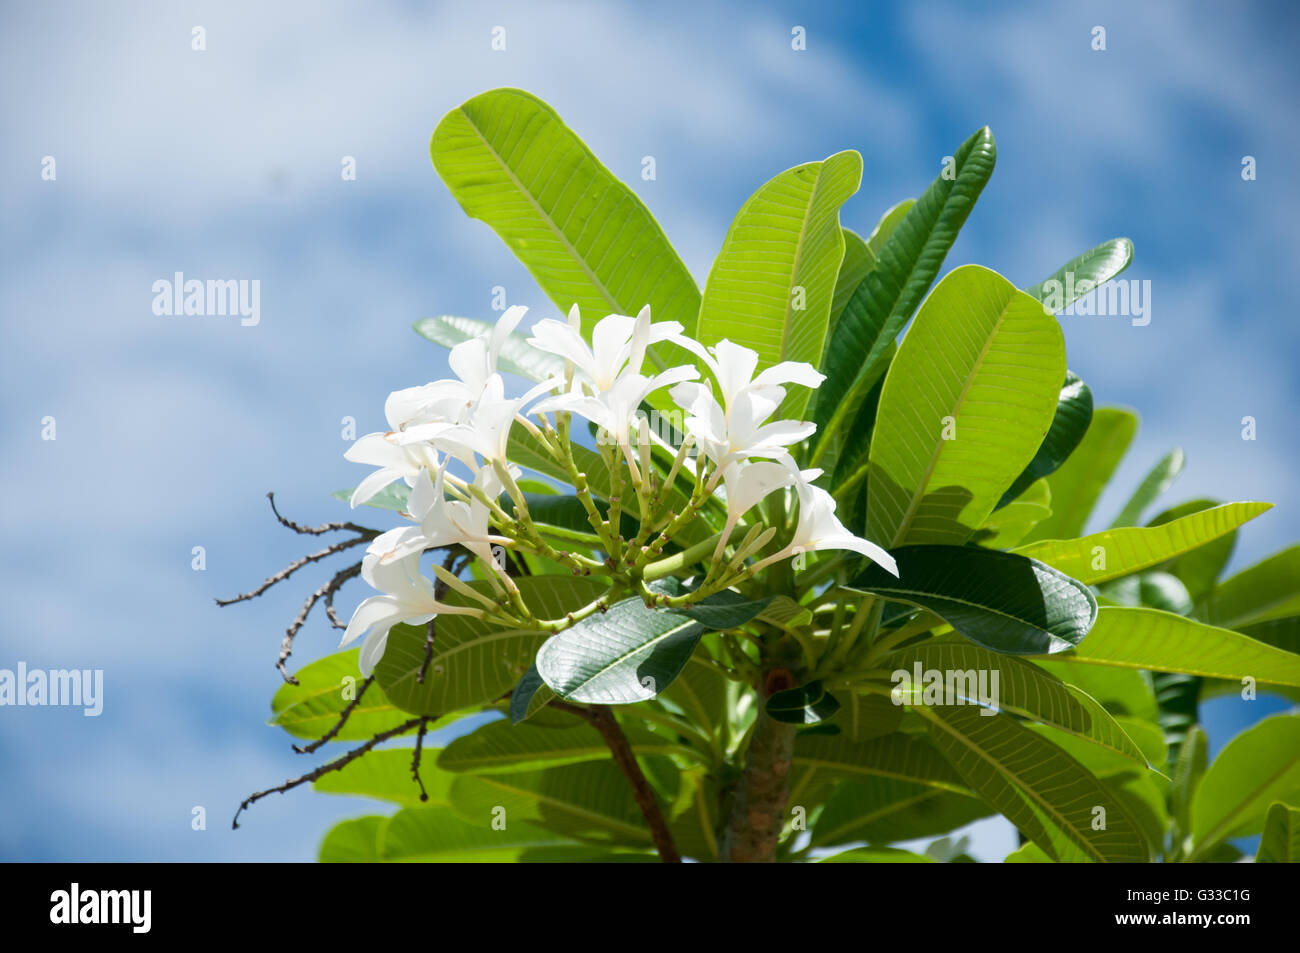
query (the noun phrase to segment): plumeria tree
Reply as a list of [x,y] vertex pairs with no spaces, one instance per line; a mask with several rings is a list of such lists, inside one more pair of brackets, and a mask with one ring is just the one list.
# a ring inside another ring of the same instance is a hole
[[[736,214],[702,293],[641,201],[537,98],[509,88],[478,95],[447,115],[432,137],[433,164],[464,209],[500,234],[562,314],[524,324],[528,310],[511,306],[494,324],[456,316],[424,320],[416,330],[448,348],[452,377],[391,392],[384,405],[388,429],[359,438],[345,456],[371,468],[342,499],[394,517],[386,532],[348,521],[308,528],[275,515],[295,532],[350,534],[272,577],[246,599],[308,565],[364,545],[364,556],[316,589],[282,640],[273,722],[319,751],[327,742],[362,742],[312,771],[244,801],[303,785],[394,802],[400,810],[341,823],[322,843],[322,860],[498,859],[523,860],[952,860],[965,854],[947,838],[920,854],[895,847],[1001,812],[1022,834],[1015,861],[1227,860],[1232,839],[1265,831],[1259,859],[1292,859],[1300,846],[1300,716],[1280,715],[1249,729],[1208,766],[1197,704],[1211,693],[1300,690],[1300,548],[1219,582],[1238,528],[1269,505],[1196,499],[1138,523],[1183,465],[1179,451],[1162,460],[1108,530],[1078,535],[1137,427],[1130,412],[1093,406],[1091,390],[1068,368],[1056,311],[1121,273],[1133,254],[1127,239],[1107,241],[1026,290],[987,268],[967,264],[934,281],[995,164],[992,132],[977,130],[920,198],[891,207],[864,239],[840,223],[840,208],[859,186],[862,158],[848,151],[785,171],[761,187]],[[309,612],[320,601],[347,648],[290,675],[285,664]],[[358,574],[372,590],[345,624],[333,611],[335,593]],[[427,732],[456,724],[456,738],[437,751],[425,747]]]

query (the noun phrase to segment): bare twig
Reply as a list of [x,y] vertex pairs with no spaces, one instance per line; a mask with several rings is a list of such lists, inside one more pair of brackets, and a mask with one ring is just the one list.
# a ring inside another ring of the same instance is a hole
[[337,542],[324,549],[294,561],[283,569],[268,578],[256,589],[227,600],[216,599],[217,604],[222,607],[251,599],[259,596],[276,584],[286,580],[296,572],[306,566],[353,547],[370,541],[377,533],[370,531],[370,535],[354,537],[350,539]]
[[274,514],[278,522],[297,533],[305,535],[321,535],[328,532],[347,530],[364,534],[374,532],[369,529],[350,522],[336,522],[324,524],[318,527],[306,527],[282,516],[276,507],[273,492],[268,492],[267,496]]
[[366,691],[376,678],[372,675],[363,680],[355,696],[341,712],[337,721],[321,738],[305,746],[293,745],[293,750],[301,754],[312,753],[334,738],[346,723],[354,710],[360,702]]
[[420,798],[422,802],[428,800],[428,795],[423,784],[419,769],[422,755],[423,742],[429,719],[424,717],[420,719],[411,768],[411,772],[415,781],[420,789]]
[[285,665],[292,652],[294,638],[305,623],[311,610],[316,603],[324,597],[327,601],[327,611],[333,612],[329,607],[335,592],[347,581],[360,574],[361,564],[359,562],[341,571],[320,587],[308,598],[295,618],[288,628],[282,640],[280,654],[276,666],[287,683],[295,685],[300,684],[295,676],[288,673]]
[[654,791],[641,769],[626,736],[608,706],[596,705],[585,708],[553,699],[549,706],[576,715],[588,721],[601,735],[630,786],[635,800],[647,824],[661,861],[665,863],[681,863],[681,858]]
[[282,785],[252,794],[241,803],[232,821],[232,829],[239,829],[238,819],[240,815],[255,802],[274,793],[284,793],[306,783],[312,782],[328,773],[340,770],[378,745],[411,729],[423,721],[423,717],[416,717],[393,728],[378,734],[363,744],[351,750],[339,758],[327,763],[304,775],[287,781]]

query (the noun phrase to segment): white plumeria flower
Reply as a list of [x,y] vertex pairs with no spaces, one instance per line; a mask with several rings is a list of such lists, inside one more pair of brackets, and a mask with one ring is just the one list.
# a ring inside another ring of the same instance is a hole
[[[366,552],[378,555],[383,563],[398,561],[425,550],[461,544],[484,561],[496,565],[492,546],[510,544],[508,538],[492,534],[489,527],[490,512],[488,506],[475,496],[467,502],[448,498],[444,495],[445,467],[438,471],[436,481],[432,480],[426,470],[418,477],[407,505],[407,515],[417,522],[417,526],[403,527],[383,533],[371,543]],[[496,499],[504,488],[494,469],[485,466],[476,477],[473,484],[489,499]]]
[[467,420],[454,426],[434,423],[411,426],[398,437],[399,442],[405,446],[429,441],[463,462],[476,472],[479,468],[476,454],[487,466],[497,462],[508,467],[507,451],[511,428],[520,409],[539,396],[562,386],[562,381],[555,379],[540,382],[519,398],[505,398],[504,383],[499,374],[493,373],[487,380],[481,396]]
[[649,306],[644,306],[635,318],[623,315],[611,314],[597,322],[592,331],[592,346],[588,346],[581,333],[578,307],[575,303],[569,312],[569,323],[546,318],[534,325],[528,343],[537,349],[563,357],[575,366],[575,384],[587,383],[596,394],[611,390],[622,373],[640,374],[649,344],[678,338],[684,330],[679,322],[662,322],[652,325]]
[[794,484],[799,501],[798,517],[793,539],[783,550],[760,561],[755,568],[760,568],[792,554],[831,549],[855,551],[870,559],[897,577],[898,572],[895,560],[886,550],[876,544],[852,534],[835,515],[836,503],[831,494],[811,483],[821,475],[822,470],[812,469],[801,472]]
[[785,383],[795,383],[815,389],[826,378],[805,362],[782,362],[755,375],[758,353],[724,339],[711,349],[681,335],[675,341],[695,353],[710,368],[722,394],[722,403],[718,402],[710,386],[700,383],[681,383],[671,391],[672,399],[690,415],[686,421],[686,429],[695,436],[703,452],[723,469],[732,461],[755,456],[788,460],[788,447],[810,436],[816,429],[812,422],[785,420],[766,423],[786,397]]
[[723,469],[723,478],[726,491],[727,521],[714,554],[715,561],[719,559],[736,525],[744,514],[774,491],[791,485],[799,476],[798,471],[788,464],[764,460],[747,463],[736,461],[727,464]]
[[[352,509],[366,502],[398,479],[404,479],[408,485],[413,485],[418,474],[426,469],[439,467],[437,455],[432,446],[427,443],[402,444],[402,432],[394,430],[387,433],[371,433],[358,438],[344,454],[346,460],[380,467],[365,478],[355,489],[350,500]],[[433,425],[445,427],[451,425]]]
[[419,572],[419,553],[405,559],[385,563],[378,554],[371,553],[362,559],[361,577],[381,594],[363,600],[354,613],[340,643],[341,648],[365,634],[359,657],[359,667],[362,674],[369,677],[378,661],[383,657],[390,628],[400,623],[419,624],[426,623],[439,614],[468,614],[481,615],[481,610],[468,607],[448,605],[435,599],[432,583]]
[[625,373],[614,382],[610,388],[592,396],[582,394],[576,390],[540,401],[533,409],[532,413],[544,413],[550,411],[574,413],[594,423],[605,432],[605,439],[617,445],[623,452],[634,478],[639,481],[639,473],[631,448],[631,433],[638,409],[653,391],[697,377],[699,372],[695,367],[683,366],[669,369],[649,378],[634,372]]

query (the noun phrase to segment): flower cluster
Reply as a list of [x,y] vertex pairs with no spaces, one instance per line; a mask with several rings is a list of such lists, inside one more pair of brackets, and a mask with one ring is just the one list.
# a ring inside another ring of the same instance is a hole
[[[497,365],[502,348],[527,312],[522,306],[508,309],[489,335],[454,346],[448,360],[456,377],[394,392],[384,405],[389,431],[364,435],[345,453],[348,460],[377,467],[356,489],[350,502],[357,507],[400,479],[410,488],[405,525],[376,537],[362,561],[362,578],[380,593],[361,602],[343,636],[344,646],[363,635],[360,668],[367,675],[384,653],[388,633],[395,623],[424,623],[440,614],[469,614],[508,625],[555,631],[575,622],[574,614],[554,622],[536,619],[520,597],[503,555],[508,549],[545,556],[578,573],[602,573],[651,604],[688,604],[753,576],[766,566],[796,554],[825,549],[854,550],[896,573],[893,560],[882,548],[849,532],[836,516],[833,497],[814,483],[821,471],[799,469],[790,450],[817,429],[809,422],[773,418],[792,385],[816,389],[825,378],[807,363],[784,362],[757,372],[758,354],[724,339],[709,348],[686,336],[678,322],[652,323],[648,306],[635,317],[611,314],[597,322],[587,343],[576,304],[565,320],[537,321],[526,344],[564,360],[564,369],[517,397],[508,397]],[[586,512],[603,558],[557,550],[531,516],[517,481],[522,472],[508,457],[512,438],[525,440],[567,476]],[[708,563],[704,580],[676,600],[650,592],[645,581],[663,576],[656,559],[715,496],[725,502],[725,525],[691,563],[679,559],[673,568]],[[435,563],[433,570],[441,584],[466,596],[467,605],[449,604],[419,566],[425,551],[461,545],[480,560],[495,599]],[[652,442],[642,405],[663,390],[684,413],[685,435],[670,466],[654,467]],[[598,502],[574,456],[570,425],[575,416],[594,423],[611,484],[605,504]],[[700,368],[686,364],[647,375],[642,372],[651,345],[668,341],[696,355],[713,380],[702,380]],[[639,530],[631,540],[621,536],[622,499],[628,489],[635,498]],[[783,502],[747,528],[740,523],[777,490]],[[682,479],[692,480],[688,505],[673,513],[672,492]],[[798,507],[787,520],[786,493]],[[448,467],[455,460],[467,473],[459,477]],[[778,549],[761,553],[779,535]]]

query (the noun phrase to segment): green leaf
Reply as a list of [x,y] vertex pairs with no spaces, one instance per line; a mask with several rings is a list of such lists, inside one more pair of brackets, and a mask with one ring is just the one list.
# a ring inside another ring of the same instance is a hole
[[[906,672],[911,685],[916,686],[915,672],[936,672],[967,704],[982,704],[977,686],[983,674],[983,687],[992,695],[992,708],[1032,719],[1079,738],[1145,768],[1150,765],[1147,756],[1109,712],[1082,690],[1066,683],[1034,664],[1011,656],[999,655],[973,645],[957,643],[928,643],[905,649],[890,658],[897,674]],[[992,683],[993,673],[997,673],[998,683]],[[923,697],[916,702],[929,703]]]
[[1101,667],[1056,656],[1049,658],[1035,658],[1034,664],[1064,681],[1083,690],[1117,716],[1128,716],[1155,724],[1158,717],[1158,710],[1149,677],[1141,671],[1128,669]]
[[[471,616],[443,615],[437,619],[433,654],[423,684],[416,677],[424,664],[427,626],[396,625],[389,634],[386,651],[374,670],[378,681],[394,704],[413,714],[437,715],[492,701],[509,692],[527,670],[546,637],[545,633],[525,630],[501,630]],[[540,617],[555,619],[594,601],[607,590],[603,581],[592,577],[550,576],[526,576],[515,580],[527,605]],[[466,598],[451,592],[445,601],[463,605]],[[486,582],[468,584],[483,592],[491,592]]]
[[1030,840],[1004,858],[1004,863],[1054,863],[1053,859],[1041,848]]
[[774,600],[771,596],[758,600],[750,600],[731,590],[723,590],[689,606],[668,610],[674,613],[701,623],[709,630],[719,631],[737,628],[744,625],[762,614]]
[[1300,614],[1300,545],[1294,545],[1230,577],[1217,586],[1204,601],[1202,608],[1205,619],[1213,624],[1229,628]]
[[1059,393],[1056,411],[1048,431],[1034,457],[1003,495],[998,504],[999,508],[1006,506],[1016,499],[1032,484],[1058,470],[1081,442],[1091,422],[1094,410],[1092,393],[1085,383],[1072,372],[1067,370],[1065,381]]
[[1155,609],[1119,607],[1101,607],[1088,637],[1065,658],[1091,664],[1191,674],[1217,678],[1239,679],[1250,677],[1261,683],[1300,687],[1300,657],[1232,631],[1212,626]]
[[324,793],[368,797],[405,806],[448,804],[452,776],[440,771],[435,767],[439,754],[438,748],[426,748],[422,750],[421,777],[429,800],[421,801],[421,791],[412,774],[413,750],[406,747],[373,751],[352,761],[339,770],[325,774],[312,783],[314,790]]
[[555,697],[553,692],[543,681],[534,664],[522,676],[512,692],[509,708],[509,717],[512,724],[518,724],[526,720],[547,704]]
[[1196,790],[1191,809],[1191,830],[1195,857],[1221,841],[1260,833],[1269,805],[1279,800],[1300,808],[1300,715],[1275,715],[1243,731],[1229,742],[1210,765]]
[[[359,674],[358,661],[359,650],[354,649],[332,654],[305,666],[296,673],[299,685],[283,684],[272,699],[273,716],[269,723],[282,728],[296,738],[320,739],[336,724],[344,709],[356,698],[363,681]],[[335,736],[338,741],[364,740],[407,721],[410,716],[388,699],[380,685],[372,683],[352,710],[347,721]]]
[[783,629],[797,629],[809,626],[813,621],[813,615],[808,609],[787,596],[779,595],[772,598],[769,605],[756,617],[761,621],[777,626]]
[[1116,238],[1103,243],[1069,261],[1047,279],[1026,289],[1027,293],[1044,303],[1054,313],[1059,313],[1080,297],[1122,273],[1128,267],[1133,255],[1133,244],[1128,238]]
[[[400,481],[386,487],[362,505],[397,512],[404,511],[410,492],[410,488]],[[349,503],[355,488],[336,490],[330,496],[345,503]]]
[[800,734],[796,740],[790,803],[800,803],[797,796],[801,788],[808,789],[811,775],[822,781],[882,777],[920,784],[968,796],[971,792],[938,750],[925,737],[896,732],[866,741],[854,742],[848,735]]
[[884,777],[867,776],[860,780],[844,781],[835,787],[813,829],[811,837],[813,845],[824,846],[861,841],[878,844],[910,840],[945,834],[989,815],[993,809],[976,798],[921,784]]
[[[697,339],[710,346],[724,337],[758,352],[760,369],[787,360],[816,364],[822,356],[835,288],[845,248],[838,210],[859,186],[863,166],[859,153],[846,150],[819,162],[807,163],[780,173],[755,192],[737,213],[711,269],[700,307]],[[811,394],[805,387],[790,388],[779,415],[799,418]]]
[[[565,363],[562,357],[533,348],[522,334],[516,331],[505,337],[497,358],[497,366],[499,370],[536,382],[563,376]],[[443,315],[417,321],[413,328],[423,337],[449,349],[465,341],[489,337],[494,329],[495,323],[457,316]]]
[[829,720],[840,708],[840,702],[826,690],[819,679],[803,685],[777,692],[768,698],[765,704],[766,713],[776,721],[788,724],[810,725]]
[[818,863],[936,863],[932,858],[897,848],[878,847],[874,848],[859,848],[843,852],[821,859]]
[[1046,479],[1039,479],[1007,504],[996,509],[983,522],[971,540],[988,549],[1009,549],[1021,541],[1037,524],[1051,515],[1050,492]]
[[379,861],[379,840],[389,819],[385,816],[371,815],[343,821],[337,824],[326,834],[319,848],[318,859],[320,863],[371,863]]
[[[857,286],[869,271],[875,267],[875,256],[861,237],[845,227],[842,231],[844,242],[844,254],[841,262],[834,289],[824,344],[829,345],[835,325]],[[823,362],[819,362],[814,366],[821,367]]]
[[1048,564],[1085,584],[1095,584],[1122,577],[1159,564],[1173,557],[1192,551],[1232,532],[1239,526],[1272,508],[1272,504],[1256,502],[1234,502],[1195,512],[1157,526],[1112,529],[1075,539],[1037,541],[1016,547],[1016,553]]
[[629,704],[650,699],[670,685],[683,668],[707,626],[674,612],[646,607],[639,595],[615,603],[606,612],[592,615],[551,637],[537,652],[537,669],[546,683],[561,697],[584,703],[601,704]]
[[852,583],[852,587],[930,610],[971,641],[997,652],[1016,654],[1046,654],[1067,651],[1084,639],[1097,615],[1096,601],[1087,587],[1043,563],[1016,555],[969,546],[907,546],[892,551],[899,573],[897,578],[873,564]]
[[1169,795],[1170,809],[1181,834],[1186,835],[1191,831],[1190,813],[1195,794],[1208,765],[1208,737],[1200,725],[1192,725],[1185,734],[1174,769]]
[[458,813],[468,821],[489,828],[496,809],[504,808],[508,828],[518,822],[535,825],[567,836],[612,843],[637,845],[650,844],[650,835],[624,776],[611,759],[560,766],[545,770],[506,774],[458,775],[452,786],[450,799]]
[[864,381],[864,389],[858,393],[860,404],[845,420],[851,420],[851,425],[844,430],[823,455],[821,462],[834,465],[832,484],[834,494],[841,497],[867,478],[870,470],[869,452],[879,411],[879,404],[886,376],[897,352],[897,346],[891,341],[871,374]]
[[[436,758],[439,769],[452,772],[482,774],[526,771],[582,762],[610,759],[609,749],[598,731],[590,725],[579,722],[567,728],[539,727],[527,724],[513,725],[505,720],[496,720],[450,742]],[[635,753],[640,756],[678,754],[691,755],[691,750],[635,724],[624,726],[624,732]]]
[[[1163,568],[1182,581],[1193,601],[1200,601],[1210,591],[1229,560],[1234,549],[1237,535],[1235,530],[1171,559]],[[1163,511],[1148,522],[1149,527],[1161,526],[1195,513],[1206,511],[1221,505],[1221,501],[1209,499],[1195,499]]]
[[1181,448],[1176,448],[1163,458],[1156,465],[1147,475],[1112,524],[1111,528],[1125,527],[1136,525],[1142,514],[1154,501],[1157,497],[1171,486],[1184,467],[1185,456]]
[[1255,863],[1300,863],[1300,810],[1281,802],[1275,802],[1271,806],[1267,815],[1262,837],[1255,859]]
[[1300,616],[1286,616],[1239,627],[1238,631],[1254,639],[1279,648],[1291,653],[1300,653]]
[[654,854],[612,851],[580,843],[520,821],[512,815],[507,815],[504,830],[494,827],[489,817],[467,821],[445,808],[407,808],[392,817],[381,832],[380,859],[387,862],[498,863],[555,862],[654,862]]
[[[431,157],[438,174],[469,216],[484,221],[498,234],[563,314],[576,302],[581,308],[583,329],[588,336],[595,322],[609,313],[634,315],[648,303],[655,321],[680,321],[687,335],[694,335],[701,297],[691,275],[644,204],[606,168],[548,105],[520,89],[492,89],[470,99],[444,117],[431,137]],[[662,366],[684,363],[682,349],[657,345],[651,349],[651,359]]]
[[1030,540],[1051,539],[1070,539],[1080,534],[1101,492],[1123,457],[1137,429],[1137,417],[1129,411],[1104,407],[1096,409],[1084,438],[1063,465],[1048,478],[1053,504],[1053,515],[1037,525],[1030,535]]
[[879,249],[877,265],[857,287],[837,324],[822,368],[828,378],[819,389],[814,418],[819,428],[811,463],[816,463],[825,451],[833,434],[841,429],[847,413],[861,402],[854,397],[868,389],[865,383],[888,344],[894,341],[934,281],[951,246],[993,170],[997,151],[992,133],[986,126],[972,135],[955,151],[951,177],[941,173],[906,213]]
[[1052,422],[1066,368],[1060,325],[1038,303],[995,272],[971,264],[948,273],[922,305],[885,378],[871,444],[866,536],[889,548],[906,543],[964,543],[990,513],[1008,487],[1034,457]]
[[[914,710],[923,715],[937,745],[964,780],[1056,861],[1080,859],[1104,862],[1146,862],[1150,853],[1143,834],[1127,809],[1097,778],[1057,746],[1003,714],[986,717],[977,709],[966,706],[921,707]],[[1105,828],[1094,831],[1095,807],[1105,810]]]

